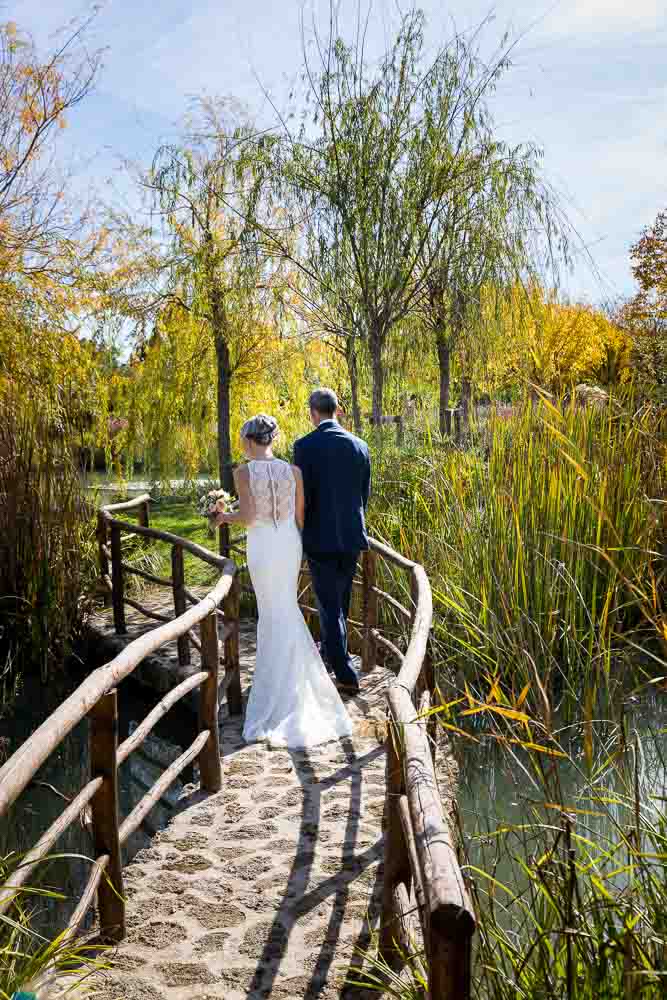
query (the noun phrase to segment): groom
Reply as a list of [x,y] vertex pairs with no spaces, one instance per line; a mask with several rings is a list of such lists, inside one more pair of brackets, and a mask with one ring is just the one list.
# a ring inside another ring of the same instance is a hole
[[365,512],[370,492],[370,459],[366,443],[344,430],[336,420],[338,400],[332,389],[317,389],[309,396],[310,414],[315,430],[294,444],[294,463],[302,471],[305,500],[305,521],[303,531],[303,546],[310,567],[315,594],[319,608],[323,657],[335,674],[339,690],[358,692],[359,682],[348,652],[347,624],[353,580],[360,551],[369,549],[365,525]]

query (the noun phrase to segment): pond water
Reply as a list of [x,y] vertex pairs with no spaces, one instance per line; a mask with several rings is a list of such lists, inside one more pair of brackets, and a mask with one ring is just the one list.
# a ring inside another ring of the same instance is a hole
[[[634,783],[634,750],[625,754],[628,765],[624,777],[616,769],[605,767],[603,762],[622,747],[618,725],[601,719],[593,725],[593,766],[590,771],[586,762],[582,725],[563,727],[559,741],[568,758],[541,758],[549,779],[548,792],[535,770],[535,754],[513,745],[511,752],[489,736],[481,736],[478,744],[465,740],[460,753],[460,782],[458,803],[464,831],[468,864],[493,874],[497,880],[519,894],[528,881],[520,861],[540,856],[559,831],[562,813],[553,806],[562,801],[571,810],[572,830],[596,844],[609,847],[619,842],[619,830],[626,830],[633,822],[633,812],[626,803],[626,795]],[[626,705],[627,743],[638,747],[637,775],[643,810],[665,813],[667,797],[667,698],[659,696]],[[620,888],[626,875],[616,878]],[[509,913],[503,921],[501,908],[501,922],[510,923]]]
[[[66,800],[74,797],[90,777],[89,738],[88,721],[84,721],[74,729],[40,770],[8,815],[0,819],[0,855],[4,856],[11,852],[23,853],[33,846],[40,836],[58,817],[66,805]],[[52,852],[79,856],[51,862],[40,869],[39,886],[54,888],[66,897],[64,901],[35,897],[36,917],[34,926],[39,931],[62,929],[73,911],[89,875],[93,845],[88,831],[78,822],[73,824],[54,847]],[[0,721],[0,738],[3,759],[12,754],[70,693],[81,679],[68,674],[45,685],[33,678],[26,680],[12,709]],[[121,685],[119,691],[119,741],[125,739],[133,722],[141,721],[159,699],[130,681]],[[154,731],[156,735],[174,745],[184,748],[191,744],[196,732],[196,719],[186,708],[176,705]],[[119,769],[119,788],[121,817],[128,814],[142,793],[130,774],[131,758]],[[128,862],[147,840],[140,834],[132,840],[125,854]]]

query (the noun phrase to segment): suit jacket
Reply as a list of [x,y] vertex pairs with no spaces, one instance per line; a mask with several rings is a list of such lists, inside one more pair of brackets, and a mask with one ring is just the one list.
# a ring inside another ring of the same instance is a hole
[[300,468],[303,477],[305,498],[305,521],[303,533],[303,546],[307,554],[347,552],[351,553],[369,549],[365,523],[365,513],[370,491],[370,459],[368,447],[365,442],[345,430],[334,420],[325,420],[312,432],[294,443],[294,464]]

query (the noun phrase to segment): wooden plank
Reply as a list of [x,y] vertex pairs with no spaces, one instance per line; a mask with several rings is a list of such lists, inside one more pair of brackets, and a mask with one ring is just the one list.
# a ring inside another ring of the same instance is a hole
[[91,802],[93,836],[96,856],[107,855],[109,859],[107,867],[107,877],[99,884],[98,905],[100,928],[103,938],[110,941],[121,941],[125,935],[125,905],[123,893],[122,860],[119,839],[119,806],[117,764],[118,732],[117,691],[112,690],[99,700],[90,712],[90,744],[91,774],[93,778],[102,777],[102,783]]
[[373,670],[377,664],[377,647],[376,628],[378,620],[378,606],[376,589],[377,556],[375,552],[369,550],[362,553],[362,594],[363,608],[362,615],[364,623],[364,635],[362,649],[362,672],[367,673]]
[[142,635],[130,643],[109,663],[95,670],[37,729],[28,741],[18,748],[0,769],[0,817],[13,804],[44,762],[74,727],[88,714],[95,703],[105,694],[133,672],[139,663],[166,643],[174,640],[181,631],[193,628],[208,614],[222,602],[231,585],[235,568],[231,561],[226,561],[223,575],[210,593],[180,619],[158,627]]
[[126,842],[130,835],[136,831],[145,817],[151,810],[183,770],[198,756],[209,738],[207,731],[199,734],[191,746],[170,765],[148,793],[144,796],[120,826],[119,838],[122,845]]
[[101,776],[89,781],[79,793],[40,838],[35,845],[23,858],[17,869],[12,873],[10,881],[6,883],[0,895],[0,915],[6,912],[15,898],[16,890],[25,883],[36,866],[46,856],[57,841],[74,822],[78,822],[81,813],[86,807],[104,782]]
[[127,634],[124,609],[124,588],[121,549],[121,529],[118,523],[112,522],[110,526],[112,559],[111,564],[112,592],[112,605],[115,631],[117,635]]
[[227,703],[230,716],[241,715],[243,710],[241,681],[240,676],[240,638],[239,625],[241,592],[239,579],[236,575],[224,602],[223,607],[226,622],[230,627],[224,643],[224,657],[225,673],[229,678],[227,689]]
[[199,704],[199,729],[208,733],[208,739],[199,756],[200,781],[202,789],[211,794],[221,790],[222,784],[218,721],[219,673],[220,654],[216,614],[211,614],[201,622],[200,629],[202,666],[206,672],[206,678],[202,686]]
[[164,696],[129,737],[119,746],[117,756],[119,766],[123,763],[131,753],[138,749],[155,726],[173,706],[192,690],[204,683],[208,675],[206,671],[199,671],[180,683]]
[[[173,596],[175,617],[179,617],[187,611],[187,602],[185,593],[184,560],[183,549],[181,545],[173,545],[171,555]],[[181,666],[187,666],[191,663],[189,638],[186,632],[177,637],[178,661]]]

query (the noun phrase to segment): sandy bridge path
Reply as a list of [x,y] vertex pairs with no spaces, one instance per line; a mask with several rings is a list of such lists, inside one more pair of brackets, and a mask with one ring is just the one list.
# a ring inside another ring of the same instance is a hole
[[[354,950],[368,946],[371,927],[377,923],[381,868],[385,757],[379,739],[389,672],[379,667],[362,681],[361,695],[347,701],[355,723],[355,736],[343,743],[329,744],[310,752],[273,751],[243,744],[240,720],[221,715],[223,791],[206,797],[191,785],[174,820],[125,869],[128,935],[115,955],[112,969],[86,982],[85,995],[103,1000],[248,1000],[270,997],[296,1000],[362,997],[366,992],[343,984],[362,960]],[[242,643],[243,682],[247,692],[253,665],[252,639],[245,632]]]

